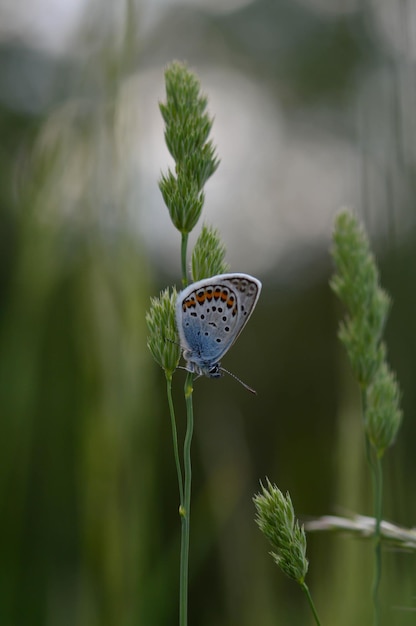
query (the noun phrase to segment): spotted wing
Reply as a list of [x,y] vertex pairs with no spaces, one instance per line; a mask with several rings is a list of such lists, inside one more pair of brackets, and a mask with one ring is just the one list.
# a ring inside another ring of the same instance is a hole
[[186,358],[202,367],[218,362],[233,344],[246,324],[253,310],[259,295],[261,284],[255,279],[246,275],[229,274],[215,277],[190,285],[183,293],[177,316],[181,343],[187,352]]
[[241,332],[247,323],[257,303],[261,289],[261,282],[253,277],[245,274],[232,274],[223,276],[225,286],[230,285],[234,289],[237,295],[238,312],[237,331],[232,343],[234,343]]

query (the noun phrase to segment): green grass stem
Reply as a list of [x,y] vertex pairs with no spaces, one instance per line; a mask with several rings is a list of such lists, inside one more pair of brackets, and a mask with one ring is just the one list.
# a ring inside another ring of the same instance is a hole
[[[373,622],[374,626],[379,626],[380,622],[380,605],[379,590],[381,579],[382,569],[381,536],[381,529],[383,502],[383,484],[382,461],[382,455],[378,454],[372,445],[366,432],[365,437],[365,442],[366,458],[371,471],[373,485],[374,511],[375,526],[374,531],[374,570],[372,590],[373,610]],[[366,405],[365,392],[362,390],[362,406],[363,418],[365,417]]]
[[300,582],[300,585],[307,598],[310,607],[312,612],[317,626],[321,626],[321,624],[314,604],[308,587],[306,583],[303,581],[304,582]]
[[184,499],[180,510],[182,527],[181,528],[181,550],[180,573],[180,626],[187,626],[188,596],[189,551],[190,535],[190,519],[191,497],[192,466],[191,463],[191,447],[193,432],[193,401],[192,397],[193,389],[193,373],[188,372],[186,379],[184,388],[186,404],[187,424],[186,433],[184,443]]
[[380,606],[379,589],[380,585],[382,568],[381,539],[382,506],[383,496],[383,483],[382,460],[380,455],[375,454],[372,466],[374,497],[374,513],[375,519],[374,542],[375,542],[374,551],[375,560],[374,565],[373,592],[374,622],[374,626],[379,626],[380,620]]
[[177,474],[179,491],[179,497],[180,505],[183,506],[184,498],[184,492],[183,479],[179,455],[176,422],[173,402],[172,393],[172,378],[167,376],[166,378],[167,390],[167,396],[171,421],[174,456]]
[[181,244],[181,261],[182,279],[182,283],[183,287],[186,287],[188,283],[187,275],[187,251],[188,237],[188,233],[182,233]]

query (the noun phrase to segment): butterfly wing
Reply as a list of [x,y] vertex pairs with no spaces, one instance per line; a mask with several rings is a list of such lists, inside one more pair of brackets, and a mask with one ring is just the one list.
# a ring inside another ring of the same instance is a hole
[[233,344],[246,324],[257,302],[261,288],[261,282],[250,276],[243,274],[224,274],[200,281],[189,286],[178,296],[177,311],[177,322],[182,346],[185,350],[185,359],[202,367],[206,367],[219,361]]
[[256,305],[261,292],[262,284],[258,279],[246,274],[230,274],[222,276],[226,286],[229,285],[234,289],[238,296],[237,300],[238,308],[238,319],[236,332],[231,345],[235,342],[238,337],[247,323]]

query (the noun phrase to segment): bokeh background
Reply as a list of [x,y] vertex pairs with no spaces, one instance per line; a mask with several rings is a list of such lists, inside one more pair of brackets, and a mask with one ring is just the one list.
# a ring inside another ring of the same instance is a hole
[[[255,274],[263,283],[263,293],[251,321],[223,364],[259,392],[253,398],[231,378],[198,380],[195,386],[195,434],[190,579],[190,623],[200,626],[264,626],[313,624],[301,591],[278,571],[255,524],[252,498],[265,476],[290,493],[300,519],[327,514],[372,513],[372,494],[365,459],[357,390],[336,334],[342,310],[327,285],[332,269],[329,251],[334,217],[341,207],[350,207],[365,224],[379,262],[383,284],[395,301],[386,330],[389,358],[403,389],[404,422],[397,443],[385,458],[385,518],[406,526],[414,526],[416,515],[415,483],[416,255],[416,5],[410,0],[119,0],[0,0],[0,625],[5,626],[163,626],[177,623],[179,543],[178,494],[163,376],[147,353],[145,319],[150,297],[169,284],[180,284],[179,235],[171,224],[156,182],[170,164],[157,103],[164,98],[164,67],[174,59],[185,60],[198,73],[215,120],[212,136],[222,163],[207,187],[203,221],[220,228],[231,270]],[[372,545],[343,535],[308,535],[309,584],[324,625],[365,626],[371,623]],[[416,623],[416,555],[386,548],[382,584],[383,626],[405,626]],[[184,435],[183,371],[174,376],[179,432]]]

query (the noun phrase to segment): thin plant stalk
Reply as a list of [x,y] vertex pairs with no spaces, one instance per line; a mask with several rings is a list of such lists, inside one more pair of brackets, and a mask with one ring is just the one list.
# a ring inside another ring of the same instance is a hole
[[184,499],[180,509],[181,519],[181,549],[180,572],[180,626],[187,626],[188,596],[189,549],[190,537],[190,518],[191,496],[192,467],[191,462],[191,447],[193,431],[193,403],[192,399],[193,385],[193,373],[188,372],[186,379],[184,388],[186,404],[187,424],[186,433],[184,443]]
[[175,462],[177,474],[179,491],[179,495],[181,506],[184,501],[184,494],[183,479],[179,455],[177,432],[175,415],[172,394],[172,376],[166,378],[166,386],[169,409],[171,419],[172,435]]
[[188,283],[187,276],[187,251],[188,237],[188,233],[182,233],[181,244],[181,263],[182,277],[182,281],[183,287],[186,287]]
[[[365,440],[366,458],[372,474],[374,505],[374,516],[375,520],[374,539],[374,570],[372,591],[373,607],[373,620],[374,626],[379,626],[380,620],[380,607],[379,590],[382,570],[381,535],[381,527],[383,503],[383,484],[382,457],[373,447],[366,432]],[[364,417],[366,410],[366,403],[365,392],[362,390],[362,411]]]
[[374,622],[374,626],[378,626],[380,621],[380,606],[379,591],[382,567],[381,542],[382,501],[383,479],[381,455],[376,454],[372,467],[373,472],[374,498],[375,530],[374,534],[375,546],[375,556],[373,588]]
[[[183,457],[184,475],[184,491],[180,509],[181,521],[181,546],[180,569],[180,626],[187,626],[188,604],[189,568],[190,523],[191,495],[192,471],[191,456],[191,447],[194,421],[193,412],[193,373],[188,371],[185,382],[184,391],[186,406],[186,431],[184,443]],[[182,282],[185,287],[187,284],[187,270],[186,266],[188,237],[188,233],[182,233],[181,248]]]
[[[366,458],[368,465],[373,472],[373,462],[371,444],[370,440],[368,436],[367,432],[365,432],[365,450]],[[361,387],[361,414],[364,422],[366,411],[366,393],[365,388]]]
[[306,583],[301,581],[300,585],[307,598],[310,607],[312,612],[317,626],[321,626],[321,624],[314,604],[308,587]]

